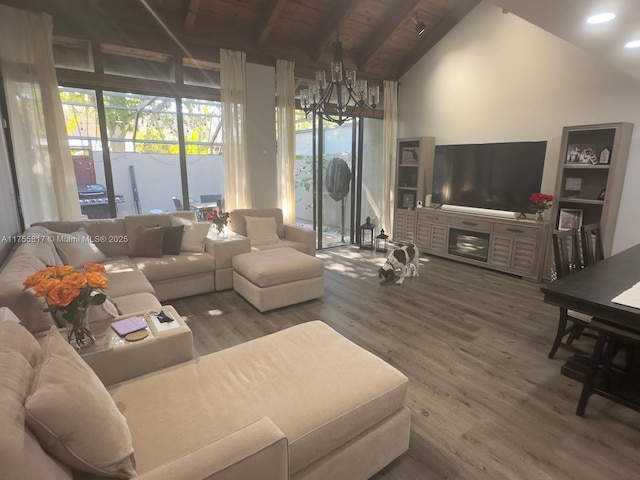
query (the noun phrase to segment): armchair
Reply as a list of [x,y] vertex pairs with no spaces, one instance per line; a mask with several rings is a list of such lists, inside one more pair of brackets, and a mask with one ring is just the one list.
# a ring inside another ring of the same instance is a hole
[[240,235],[251,238],[247,231],[247,225],[245,217],[271,217],[275,219],[278,241],[271,243],[257,243],[253,240],[251,244],[252,249],[263,250],[286,247],[290,247],[312,256],[316,256],[315,239],[315,231],[289,224],[284,224],[282,210],[278,208],[262,208],[260,209],[237,209],[230,212],[229,227],[232,231]]

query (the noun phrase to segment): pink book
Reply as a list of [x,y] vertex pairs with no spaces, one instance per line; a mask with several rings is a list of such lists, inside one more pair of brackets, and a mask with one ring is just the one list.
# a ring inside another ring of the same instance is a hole
[[121,336],[125,336],[130,333],[147,328],[147,323],[140,317],[135,316],[129,318],[123,319],[112,323],[111,326],[117,334]]

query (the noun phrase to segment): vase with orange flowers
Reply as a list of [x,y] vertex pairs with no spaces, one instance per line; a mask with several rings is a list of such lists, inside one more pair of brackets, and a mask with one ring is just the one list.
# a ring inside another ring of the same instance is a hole
[[103,265],[92,263],[84,264],[85,272],[80,272],[70,265],[47,267],[28,277],[23,283],[25,290],[31,288],[35,291],[35,296],[44,298],[47,305],[45,311],[49,311],[58,321],[63,321],[67,326],[67,338],[70,344],[77,349],[88,347],[94,343],[95,339],[89,328],[87,314],[90,306],[103,304],[107,298],[102,289],[107,287],[108,282]]

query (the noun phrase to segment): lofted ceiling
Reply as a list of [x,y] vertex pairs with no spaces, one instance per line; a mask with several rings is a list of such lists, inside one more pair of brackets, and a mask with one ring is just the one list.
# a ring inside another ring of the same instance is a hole
[[[375,80],[400,78],[468,13],[478,4],[481,0],[0,0],[1,4],[50,13],[54,18],[54,34],[89,39],[114,46],[132,46],[158,52],[176,52],[202,60],[218,63],[220,47],[245,51],[249,62],[274,65],[278,57],[296,62],[296,76],[312,79],[316,68],[326,68],[332,57],[332,45],[338,35],[343,44],[346,68],[357,68],[359,76]],[[624,49],[625,42],[640,39],[640,0],[491,0],[503,9],[588,51],[621,70],[640,80],[640,49]],[[611,10],[618,15],[612,23],[586,27],[585,20],[590,14]],[[421,36],[416,33],[414,19],[424,22],[427,28]]]
[[[470,11],[478,4],[480,0],[0,0],[0,2],[20,8],[48,12],[54,17],[54,34],[94,39],[101,42],[167,51],[178,51],[203,60],[218,61],[219,47],[245,51],[249,62],[275,64],[275,59],[282,58],[296,61],[296,75],[311,77],[316,68],[326,68],[332,57],[332,45],[338,35],[343,44],[344,62],[347,68],[356,68],[360,76],[373,79],[398,79]],[[421,36],[415,30],[416,21],[424,22],[427,28]]]
[[[640,48],[630,49],[625,47],[627,42],[640,40],[640,0],[493,0],[505,10],[593,54],[608,64],[617,68],[640,80]],[[589,16],[606,12],[614,13],[617,17],[611,22],[595,25],[586,24],[586,20]]]

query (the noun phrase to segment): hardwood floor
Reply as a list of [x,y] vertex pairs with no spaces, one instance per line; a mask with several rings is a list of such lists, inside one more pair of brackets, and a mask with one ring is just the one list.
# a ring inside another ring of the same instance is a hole
[[[597,396],[591,397],[584,419],[574,414],[582,384],[561,375],[559,369],[571,352],[561,346],[554,360],[546,358],[557,326],[558,309],[543,303],[539,285],[514,277],[435,257],[421,257],[420,278],[408,278],[403,286],[382,286],[376,274],[383,254],[346,247],[318,252],[325,265],[326,294],[322,299],[261,314],[233,291],[201,295],[172,302],[192,327],[197,353],[203,355],[313,319],[320,319],[351,340],[389,362],[405,374],[410,382],[406,403],[412,412],[410,450],[372,478],[376,480],[449,479],[640,479],[640,414]],[[585,346],[589,339],[580,339],[575,344]]]

